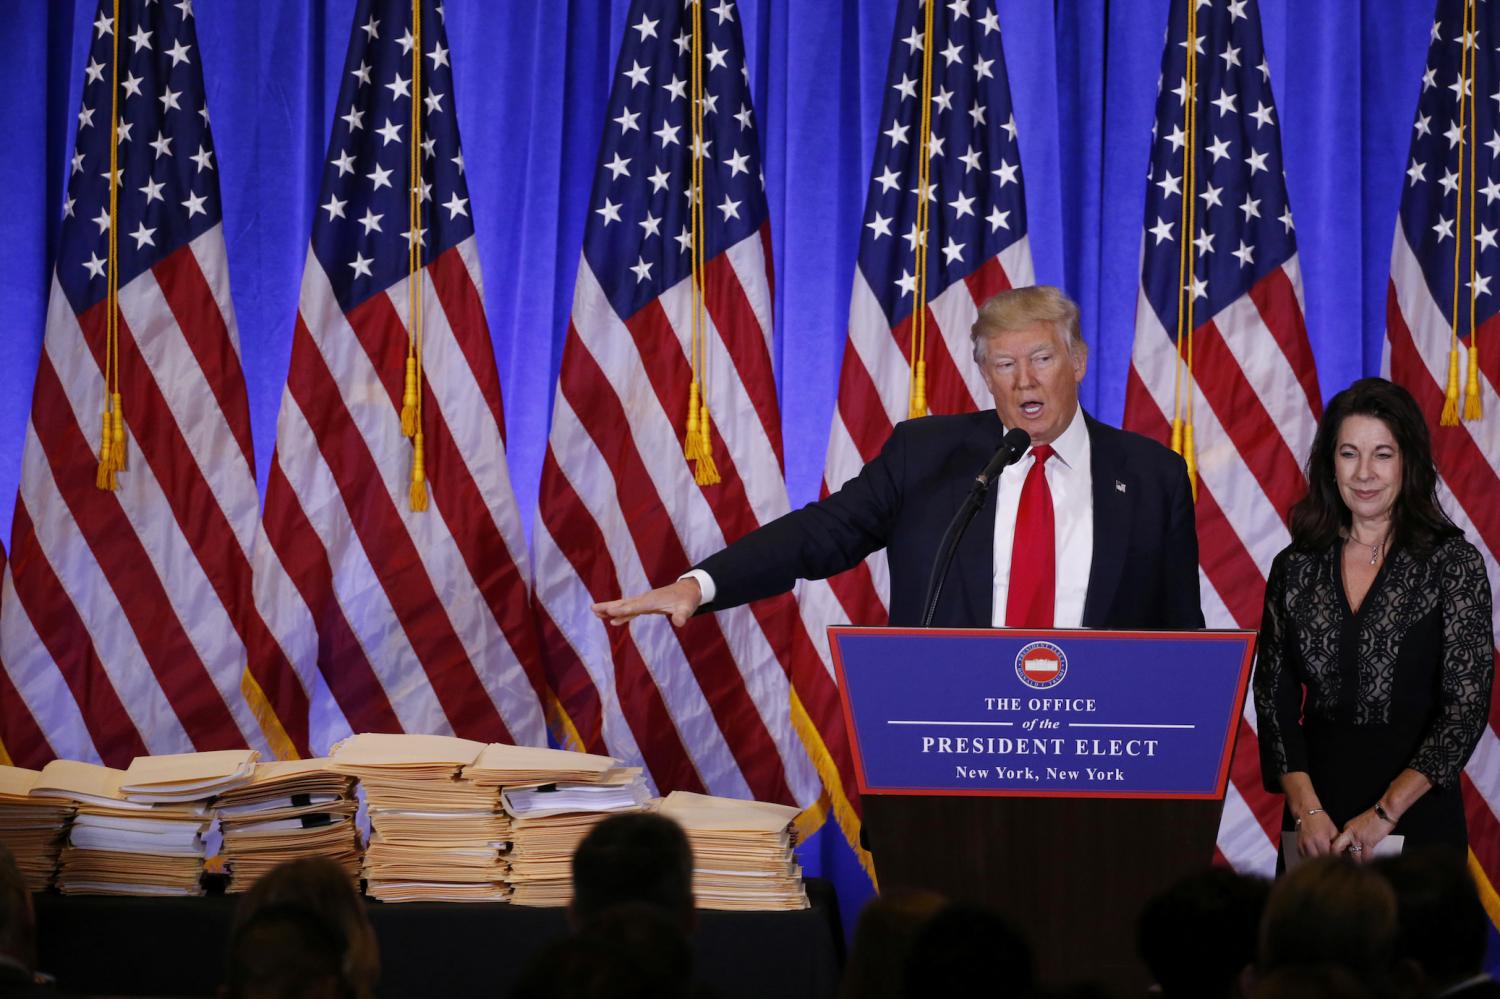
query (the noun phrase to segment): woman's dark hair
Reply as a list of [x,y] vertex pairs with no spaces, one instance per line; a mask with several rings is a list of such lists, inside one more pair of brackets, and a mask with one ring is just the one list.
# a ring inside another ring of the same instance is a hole
[[1307,550],[1329,547],[1350,524],[1350,513],[1339,494],[1334,467],[1339,430],[1347,416],[1362,415],[1380,419],[1388,427],[1399,449],[1402,465],[1402,484],[1392,510],[1393,543],[1424,556],[1443,540],[1461,533],[1439,506],[1436,493],[1437,479],[1428,427],[1416,402],[1407,390],[1384,378],[1362,378],[1332,397],[1319,423],[1307,462],[1308,493],[1290,511],[1288,523],[1294,546]]
[[[1371,868],[1357,865],[1342,855],[1311,858],[1277,881],[1267,900],[1260,925],[1258,970],[1263,976],[1287,967],[1329,965],[1340,967],[1363,980],[1366,985],[1378,985],[1388,980],[1394,964],[1398,925],[1396,894],[1388,882]],[[1323,994],[1310,991],[1298,994]]]
[[282,862],[257,881],[240,900],[231,922],[231,939],[263,908],[288,905],[305,909],[326,923],[341,941],[343,976],[354,999],[369,999],[374,996],[379,977],[379,955],[378,942],[363,901],[358,895],[348,873],[341,865],[326,857],[313,857]]

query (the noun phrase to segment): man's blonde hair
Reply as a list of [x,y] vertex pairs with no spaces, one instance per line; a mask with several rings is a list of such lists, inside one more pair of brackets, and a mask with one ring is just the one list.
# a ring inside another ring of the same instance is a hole
[[1063,334],[1068,350],[1073,354],[1087,356],[1087,346],[1081,335],[1079,309],[1059,287],[1038,285],[1018,288],[1000,292],[986,301],[980,308],[970,334],[974,360],[981,365],[985,364],[986,342],[991,335],[1026,329],[1043,324],[1051,325]]

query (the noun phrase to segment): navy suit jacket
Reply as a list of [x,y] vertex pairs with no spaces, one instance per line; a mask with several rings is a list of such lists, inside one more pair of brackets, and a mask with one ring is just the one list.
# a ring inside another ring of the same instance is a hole
[[[851,568],[873,552],[885,547],[890,567],[890,624],[900,626],[919,625],[930,569],[946,527],[965,498],[977,474],[1000,447],[1004,429],[994,410],[925,418],[899,423],[881,452],[837,492],[764,525],[697,565],[716,582],[716,599],[701,610],[723,609],[790,590],[798,578],[821,579]],[[1083,414],[1090,439],[1094,526],[1093,555],[1082,620],[1084,627],[1116,629],[1191,629],[1205,626],[1199,600],[1198,547],[1189,483],[1183,458],[1148,438],[1107,426]],[[993,488],[959,546],[933,620],[935,627],[989,627],[993,617],[993,533],[997,491]]]

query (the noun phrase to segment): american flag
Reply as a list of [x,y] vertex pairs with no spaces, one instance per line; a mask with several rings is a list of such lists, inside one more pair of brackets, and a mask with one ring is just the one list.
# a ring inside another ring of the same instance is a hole
[[[771,361],[772,299],[769,223],[738,10],[730,0],[688,5],[678,0],[636,0],[631,4],[610,96],[561,369],[533,536],[538,614],[549,677],[571,721],[570,743],[644,765],[659,791],[682,789],[806,805],[818,798],[817,778],[789,721],[787,669],[800,624],[791,595],[696,619],[679,631],[663,618],[639,619],[629,628],[607,628],[590,613],[589,604],[671,581],[694,562],[787,510],[778,405]],[[701,67],[703,252],[706,319],[703,378],[719,484],[699,486],[683,450],[693,372],[692,188],[694,57]]]
[[[275,717],[300,705],[300,692],[282,682],[274,656],[246,668],[247,652],[265,633],[253,601],[250,556],[257,511],[249,417],[225,258],[218,175],[191,2],[101,1],[91,32],[42,354],[39,362],[0,614],[0,722],[10,758],[32,766],[57,756],[123,766],[136,755],[239,747],[285,753],[291,744]],[[96,486],[107,383],[109,280],[113,269],[118,287],[118,377],[126,461],[114,492]],[[118,153],[116,210],[111,216],[111,135]]]
[[[1500,592],[1500,404],[1500,343],[1497,338],[1500,287],[1489,287],[1500,271],[1495,235],[1500,231],[1499,104],[1500,66],[1493,40],[1500,36],[1500,12],[1493,4],[1443,0],[1437,4],[1418,102],[1392,254],[1388,292],[1383,373],[1410,390],[1430,419],[1443,508],[1484,556],[1493,592]],[[1490,720],[1462,778],[1472,857],[1484,875],[1481,892],[1492,920],[1500,926],[1500,904],[1493,889],[1500,879],[1500,696],[1493,696]],[[1455,327],[1459,334],[1454,426],[1441,426],[1450,374],[1450,353]],[[1470,378],[1483,413],[1466,413]],[[1463,73],[1466,36],[1478,42],[1470,47],[1468,73]],[[1478,342],[1477,368],[1468,348]]]
[[[499,381],[487,327],[442,6],[431,0],[361,0],[355,13],[305,271],[256,556],[256,599],[308,700],[307,742],[319,754],[350,731],[450,734],[486,741],[543,744],[545,693],[527,595],[524,541],[506,465]],[[420,439],[404,435],[402,415],[414,325],[420,332],[414,355],[420,362]],[[417,511],[412,487],[419,440],[422,452],[429,509]],[[412,279],[409,240],[420,239],[420,267]],[[413,187],[419,190],[419,219],[410,217]]]
[[[958,413],[994,406],[971,355],[969,332],[980,304],[1001,290],[1034,283],[1017,133],[998,17],[988,0],[964,0],[932,6],[931,35],[927,34],[928,5],[917,0],[903,0],[898,9],[850,306],[850,318],[822,488],[824,496],[853,477],[880,450],[897,422],[908,418],[911,381],[922,112],[929,110],[930,159],[925,318],[926,400],[931,413]],[[883,551],[854,569],[824,581],[804,582],[798,591],[801,610],[821,661],[799,665],[796,684],[798,721],[818,733],[810,742],[842,827],[855,844],[858,806],[827,645],[827,626],[841,623],[884,624],[887,616],[888,575]]]
[[[1163,57],[1147,191],[1135,340],[1127,392],[1125,426],[1168,443],[1174,419],[1180,419],[1184,450],[1195,479],[1203,609],[1209,627],[1258,628],[1265,582],[1273,557],[1290,541],[1284,518],[1307,488],[1302,468],[1322,405],[1303,316],[1300,268],[1283,170],[1277,114],[1255,0],[1210,3],[1174,1]],[[1281,799],[1262,790],[1252,707],[1247,703],[1239,733],[1218,841],[1219,853],[1237,868],[1269,874],[1273,869],[1281,819]]]

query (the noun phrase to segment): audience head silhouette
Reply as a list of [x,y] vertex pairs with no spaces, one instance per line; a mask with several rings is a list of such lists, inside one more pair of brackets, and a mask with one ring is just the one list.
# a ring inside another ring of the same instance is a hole
[[675,999],[691,994],[692,958],[689,942],[677,918],[654,903],[627,900],[596,913],[580,931],[541,950],[531,958],[511,994],[512,999]]
[[922,999],[929,996],[955,996],[1020,997],[1029,995],[1035,984],[1034,961],[1028,944],[1002,916],[983,905],[955,901],[927,921],[914,939],[904,978],[904,994],[911,999]]
[[345,974],[344,961],[346,942],[335,926],[319,913],[301,905],[277,902],[257,909],[237,925],[232,934],[224,995],[228,999],[355,999],[356,994]]
[[1237,995],[1240,974],[1254,962],[1257,932],[1271,886],[1263,879],[1245,876],[1223,868],[1211,868],[1184,878],[1146,903],[1137,923],[1137,949],[1164,996],[1212,998]]
[[0,980],[8,974],[18,981],[30,980],[35,964],[35,926],[31,895],[14,857],[8,848],[0,843],[0,958],[6,967],[0,969]]
[[573,896],[570,912],[575,925],[584,926],[609,908],[628,902],[641,902],[657,906],[687,932],[693,928],[692,850],[679,824],[668,818],[651,813],[630,813],[611,816],[594,827],[579,845],[572,858]]
[[1260,933],[1258,973],[1263,977],[1281,968],[1326,965],[1344,969],[1367,985],[1379,987],[1391,979],[1397,928],[1396,897],[1390,885],[1376,872],[1342,857],[1322,857],[1305,862],[1276,883],[1267,902]]
[[374,994],[379,975],[378,945],[363,902],[356,893],[347,873],[337,864],[325,858],[309,858],[280,864],[254,885],[238,905],[232,927],[232,934],[262,909],[279,905],[297,906],[321,919],[341,943],[342,973],[355,999],[367,999]]
[[1397,906],[1398,931],[1397,954],[1417,968],[1430,994],[1440,994],[1481,972],[1488,938],[1487,918],[1462,852],[1444,847],[1427,847],[1379,862],[1375,867],[1394,888]]
[[852,948],[840,988],[841,999],[898,999],[904,992],[904,970],[916,938],[928,921],[948,903],[943,896],[927,891],[899,891],[879,895],[871,899],[862,909],[855,931]]
[[1260,977],[1246,993],[1248,999],[1375,999],[1384,993],[1377,993],[1347,969],[1334,964],[1302,964],[1282,967]]

